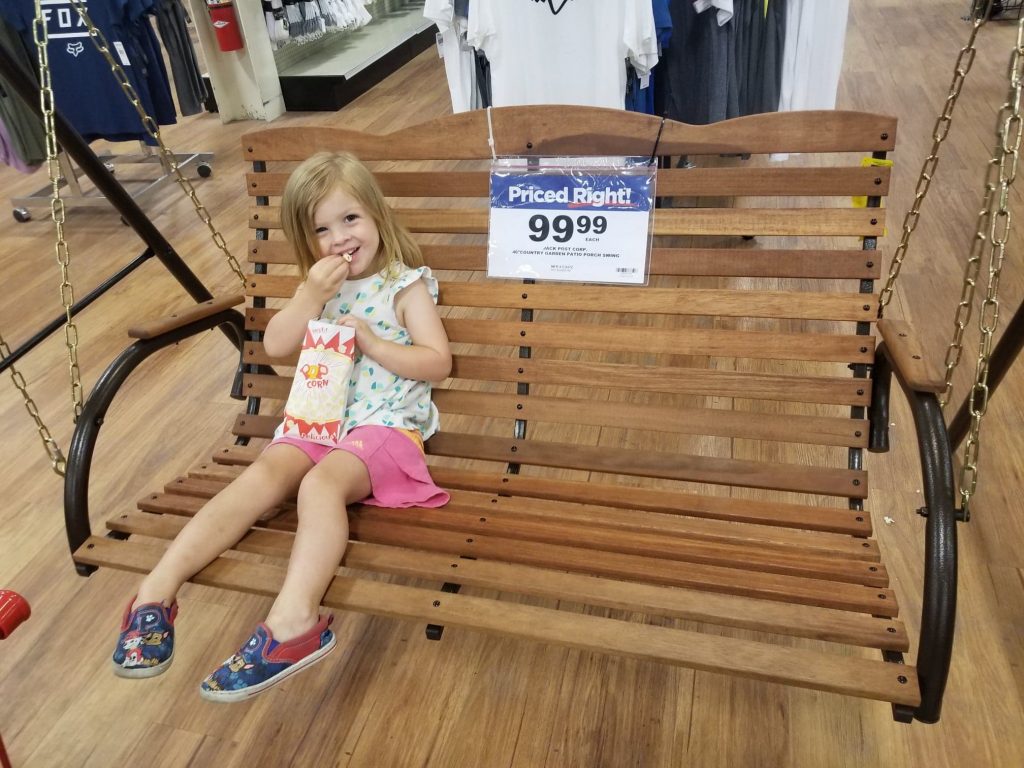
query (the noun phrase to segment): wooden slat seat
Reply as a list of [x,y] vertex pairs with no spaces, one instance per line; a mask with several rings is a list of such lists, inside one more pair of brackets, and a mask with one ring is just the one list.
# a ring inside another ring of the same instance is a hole
[[[321,149],[351,151],[367,162],[440,281],[439,311],[454,352],[451,376],[433,387],[443,426],[425,445],[434,480],[452,494],[447,507],[398,509],[352,504],[349,547],[323,602],[330,607],[505,634],[875,699],[913,708],[922,701],[917,670],[901,658],[912,647],[865,502],[871,489],[861,453],[869,445],[870,367],[877,364],[880,258],[873,249],[887,224],[880,200],[889,189],[890,169],[864,166],[851,153],[883,155],[894,147],[896,121],[884,116],[837,112],[758,116],[698,127],[608,110],[533,107],[492,111],[498,154],[649,156],[660,129],[659,152],[693,159],[698,167],[659,169],[649,284],[630,287],[490,280],[486,277],[490,149],[482,113],[459,115],[384,137],[327,128],[268,129],[243,136],[242,152],[254,165],[243,181],[251,199],[242,388],[250,403],[234,422],[234,442],[113,517],[107,527],[127,541],[90,538],[75,560],[145,572],[191,516],[257,458],[277,426],[297,359],[268,356],[261,333],[300,280],[280,227],[280,196],[294,164]],[[271,596],[280,585],[299,517],[294,498],[273,509],[236,544],[236,551],[264,556],[268,566],[225,555],[195,576],[195,582]],[[768,162],[774,152],[804,153],[795,164]],[[610,617],[609,611],[645,614],[641,622]],[[459,585],[469,593],[438,592],[443,583]]]
[[[652,584],[692,587],[716,593],[750,596],[780,602],[824,607],[895,619],[899,611],[892,588],[800,576],[764,572],[753,574],[745,569],[618,552],[592,550],[587,548],[520,539],[427,528],[371,519],[357,515],[350,521],[354,540],[418,550],[447,553],[454,556],[531,565],[598,576],[641,581]],[[168,514],[194,514],[202,504],[196,499],[162,499],[158,497],[139,506],[146,511]],[[285,530],[293,529],[294,521],[285,520],[273,523],[273,527]],[[109,522],[115,531],[118,517]]]
[[[894,620],[827,608],[776,604],[767,607],[763,602],[737,597],[663,588],[545,569],[484,560],[451,557],[420,551],[353,541],[342,563],[347,568],[377,571],[423,579],[448,579],[456,569],[460,581],[467,585],[599,605],[610,608],[632,610],[637,604],[629,598],[630,591],[637,590],[646,612],[657,615],[783,634],[792,634],[790,625],[800,625],[800,636],[890,650],[907,650],[908,639],[902,623]],[[181,516],[130,513],[110,520],[110,528],[118,533],[143,535],[160,539],[172,539],[186,523]],[[287,559],[290,543],[287,534],[278,530],[255,530],[238,545],[239,550]]]
[[[613,529],[568,515],[562,518],[553,513],[546,519],[531,516],[508,514],[495,508],[481,509],[454,500],[441,512],[420,509],[403,510],[362,507],[353,512],[362,520],[456,531],[471,535],[485,535],[502,538],[551,543],[572,540],[575,546],[675,560],[739,567],[765,572],[798,575],[885,587],[888,581],[885,569],[877,560],[857,559],[851,552],[819,551],[780,546],[778,542],[758,537],[738,531],[734,537],[700,541],[689,531],[673,530],[647,531],[631,531],[621,527]],[[140,510],[162,513],[195,513],[203,500],[194,496],[155,495],[140,501]]]
[[[752,523],[742,525],[709,519],[698,519],[665,513],[649,513],[636,509],[622,510],[608,506],[551,501],[537,498],[501,496],[482,492],[453,489],[446,511],[488,516],[479,522],[494,522],[496,512],[499,517],[565,522],[614,530],[662,534],[706,541],[747,543],[763,550],[796,551],[878,562],[880,555],[876,541],[867,539],[856,539],[846,535],[788,528]],[[182,511],[172,506],[154,507],[163,499],[175,502],[178,496],[209,499],[229,483],[229,478],[215,480],[181,477],[166,485],[163,498],[156,493],[139,502],[140,508],[162,512]],[[277,511],[276,516],[295,509],[291,504],[284,504]],[[186,502],[186,510],[192,506]]]
[[[471,471],[437,465],[431,469],[435,481],[447,489],[462,489],[486,492],[499,500],[506,497],[554,500],[607,505],[620,509],[635,509],[711,519],[744,522],[817,531],[833,531],[862,539],[872,533],[870,517],[858,510],[737,498],[698,495],[659,488],[633,487],[594,481],[588,482]],[[194,467],[189,474],[190,481],[228,482],[254,460],[260,449],[244,446],[229,446],[216,451],[212,461]]]
[[[433,591],[337,575],[326,593],[324,603],[327,607],[449,624],[504,634],[510,620],[520,627],[519,636],[591,650],[616,653],[714,671],[725,669],[766,681],[798,684],[812,688],[914,706],[921,698],[910,669],[867,659],[793,649],[719,636],[711,645],[698,633],[581,614],[563,614],[538,607],[460,595],[439,596]],[[284,568],[254,565],[221,557],[194,577],[196,583],[267,595],[275,594],[283,581]],[[138,572],[148,571],[157,563],[161,547],[139,543],[130,546],[94,536],[79,551],[78,558],[82,563],[111,566]]]
[[[618,313],[623,305],[630,306],[632,312],[663,315],[708,315],[726,317],[746,317],[873,322],[877,314],[876,297],[855,293],[825,293],[766,291],[747,291],[737,295],[734,290],[680,289],[579,286],[569,296],[554,285],[523,286],[503,281],[498,284],[461,283],[457,284],[441,283],[439,302],[442,306],[456,306],[519,309],[580,311]],[[293,295],[299,282],[298,277],[252,275],[249,280],[247,294],[252,297],[269,298],[288,298]]]

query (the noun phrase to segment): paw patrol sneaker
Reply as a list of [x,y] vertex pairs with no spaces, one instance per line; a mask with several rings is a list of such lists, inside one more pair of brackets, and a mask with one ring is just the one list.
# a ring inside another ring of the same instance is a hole
[[132,610],[133,597],[129,602],[122,621],[120,634],[112,660],[115,675],[129,678],[143,678],[158,675],[166,671],[173,659],[174,635],[173,623],[178,609],[176,600],[169,608],[160,603],[146,603]]
[[304,634],[285,642],[279,643],[273,639],[270,629],[263,623],[259,624],[248,641],[200,684],[200,697],[213,702],[234,702],[243,701],[262,692],[322,659],[336,646],[336,637],[328,627],[333,621],[333,616],[321,616],[317,624]]

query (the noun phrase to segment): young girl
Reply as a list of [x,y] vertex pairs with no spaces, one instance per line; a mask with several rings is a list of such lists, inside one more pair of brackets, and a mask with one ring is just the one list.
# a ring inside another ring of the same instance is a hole
[[438,429],[438,414],[430,399],[430,382],[445,379],[452,368],[448,341],[436,308],[437,286],[416,245],[396,220],[369,170],[350,154],[318,153],[303,163],[291,175],[282,197],[282,226],[295,250],[304,280],[286,306],[271,319],[263,343],[269,356],[286,357],[298,352],[309,321],[317,318],[353,328],[357,349],[345,418],[346,435],[335,445],[321,445],[278,434],[257,460],[192,518],[143,582],[125,612],[113,660],[116,674],[126,677],[147,677],[162,673],[172,662],[177,591],[182,584],[241,538],[261,515],[297,493],[298,524],[284,584],[268,615],[242,647],[200,684],[200,696],[213,701],[239,701],[259,693],[325,656],[337,643],[329,626],[334,617],[319,615],[319,604],[343,556],[349,538],[346,505],[356,502],[392,507],[444,505],[449,496],[432,482],[424,459],[422,443]]

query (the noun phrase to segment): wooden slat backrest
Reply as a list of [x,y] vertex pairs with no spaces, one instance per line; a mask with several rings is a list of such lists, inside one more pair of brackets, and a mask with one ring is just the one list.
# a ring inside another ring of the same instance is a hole
[[[808,112],[750,116],[707,126],[692,126],[647,115],[595,108],[542,107],[494,108],[489,120],[493,127],[494,151],[499,155],[650,155],[660,131],[658,153],[665,155],[741,154],[843,152],[887,152],[895,148],[896,120],[887,116],[841,111]],[[483,159],[491,157],[488,126],[489,116],[482,110],[451,116],[385,135],[376,135],[323,127],[302,128],[299,141],[294,127],[262,130],[242,136],[243,155],[252,162],[301,161],[316,151],[348,150],[366,161],[379,160]]]
[[[727,289],[696,289],[584,286],[533,285],[528,287],[512,284],[442,282],[439,287],[439,304],[447,306],[483,308],[583,311],[620,315],[627,314],[684,315],[840,320],[859,322],[872,322],[877,312],[877,302],[874,296],[854,293],[798,293],[781,291],[739,291]],[[298,277],[252,275],[247,284],[248,296],[267,298],[289,298],[300,283]],[[631,308],[626,311],[620,309],[622,301]]]
[[[761,195],[804,195],[827,196],[882,195],[888,194],[890,168],[806,168],[713,168],[661,169],[658,173],[658,194],[664,196],[684,195],[697,197],[751,194],[755,191]],[[489,175],[487,171],[449,172],[444,187],[438,188],[436,174],[430,171],[412,172],[383,171],[375,175],[385,196],[464,197],[485,197],[489,190]],[[267,173],[246,174],[247,188],[251,196],[281,196],[289,175],[285,172]]]
[[[877,279],[881,273],[881,262],[869,251],[855,250],[819,250],[773,249],[770,260],[765,260],[763,252],[738,248],[672,248],[655,246],[652,251],[650,270],[652,274],[672,276],[770,276],[782,278]],[[443,245],[420,243],[426,263],[435,269],[480,271],[486,269],[486,245]],[[248,249],[248,260],[253,263],[272,264],[293,264],[294,257],[289,245],[281,240],[251,240]]]
[[[788,209],[740,209],[695,208],[682,210],[657,210],[654,215],[653,232],[654,236],[709,235],[760,236],[880,236],[884,230],[884,212],[871,209],[800,208]],[[488,230],[488,211],[482,207],[471,208],[397,209],[399,221],[412,233],[485,234]],[[277,207],[253,207],[248,220],[251,228],[280,229],[280,212]]]
[[[252,368],[243,382],[249,394],[280,401],[286,396],[292,360],[268,358],[258,338],[277,305],[294,292],[298,279],[279,229],[279,199],[291,168],[317,150],[349,150],[368,163],[441,282],[439,307],[455,352],[452,379],[435,390],[446,430],[427,446],[435,456],[479,459],[487,466],[535,465],[679,484],[710,483],[861,500],[867,493],[867,475],[850,467],[850,456],[867,444],[862,410],[869,403],[870,389],[860,377],[873,359],[875,341],[871,331],[878,307],[871,282],[880,276],[880,260],[870,249],[886,225],[879,199],[888,192],[890,169],[860,162],[864,154],[879,157],[895,146],[895,120],[884,116],[839,112],[763,115],[707,126],[689,126],[645,116],[603,110],[536,107],[492,111],[493,136],[498,154],[650,156],[660,129],[657,155],[687,156],[697,168],[663,168],[658,175],[650,285],[642,288],[485,280],[488,176],[491,152],[485,113],[457,115],[383,137],[330,128],[270,129],[242,136],[243,154],[256,163],[245,184],[251,197],[249,261],[258,267],[248,282],[247,326],[255,335],[245,349]],[[250,416],[238,433],[265,438],[274,420]],[[772,445],[807,445],[787,461]],[[783,164],[767,158],[767,154],[803,153]],[[268,376],[266,365],[274,365],[285,377]],[[850,200],[852,196],[868,197],[869,207]]]

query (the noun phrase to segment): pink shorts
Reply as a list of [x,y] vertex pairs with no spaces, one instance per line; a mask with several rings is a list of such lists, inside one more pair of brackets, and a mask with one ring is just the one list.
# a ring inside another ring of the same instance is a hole
[[354,428],[337,446],[325,445],[290,437],[278,437],[269,445],[288,444],[300,449],[316,465],[334,450],[344,450],[358,457],[367,467],[371,483],[371,494],[360,503],[374,506],[402,508],[416,506],[436,508],[449,502],[449,494],[434,484],[428,470],[423,452],[413,439],[394,428],[373,425]]

